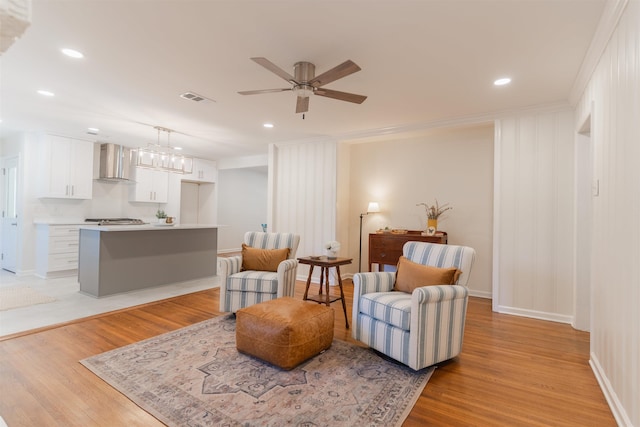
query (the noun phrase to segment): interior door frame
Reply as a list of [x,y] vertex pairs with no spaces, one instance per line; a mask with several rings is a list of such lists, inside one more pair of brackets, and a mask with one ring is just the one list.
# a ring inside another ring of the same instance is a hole
[[593,197],[599,197],[599,183],[594,174],[594,144],[592,127],[593,119],[593,104],[588,115],[580,121],[575,138],[576,177],[575,182],[575,247],[574,314],[572,325],[576,330],[591,331],[592,298],[591,293],[592,286],[593,246]]
[[[0,218],[1,222],[0,233],[0,252],[3,254],[0,260],[0,268],[16,273],[18,269],[19,259],[21,216],[19,199],[20,199],[19,191],[20,185],[20,155],[14,155],[0,158],[0,168],[1,172],[0,179]],[[8,191],[8,181],[7,168],[10,163],[15,163],[16,174],[13,192],[15,198],[14,205],[15,217],[10,218],[7,211]],[[15,236],[14,243],[9,246],[6,233],[9,228],[15,226]],[[7,257],[5,256],[9,250],[13,251],[11,259],[14,259],[14,265],[7,265],[6,262]]]

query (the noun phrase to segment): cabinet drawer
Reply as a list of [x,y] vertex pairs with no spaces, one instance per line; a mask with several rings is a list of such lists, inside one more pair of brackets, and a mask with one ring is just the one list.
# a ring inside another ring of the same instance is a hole
[[373,250],[380,251],[395,251],[399,250],[402,251],[402,248],[406,240],[388,239],[382,239],[372,238],[370,243]]
[[49,254],[77,253],[79,249],[79,236],[51,236],[49,242]]
[[403,252],[403,247],[406,242],[411,241],[419,241],[444,244],[447,244],[447,234],[443,232],[441,236],[422,236],[420,231],[413,231],[405,234],[381,233],[370,234],[369,239],[369,263],[373,264],[396,265]]
[[73,253],[59,254],[49,254],[49,266],[48,271],[56,271],[74,269],[78,269],[78,255],[77,251]]
[[371,260],[370,261],[371,263],[390,264],[396,264],[402,255],[402,249],[398,250],[385,250],[381,251],[371,252],[370,256]]
[[71,236],[79,239],[79,226],[61,226],[55,225],[57,226],[49,226],[49,235],[53,237],[54,236]]

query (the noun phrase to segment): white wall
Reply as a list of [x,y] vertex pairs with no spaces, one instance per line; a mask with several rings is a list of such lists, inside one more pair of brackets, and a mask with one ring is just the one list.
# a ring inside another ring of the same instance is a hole
[[350,152],[350,180],[344,185],[339,181],[339,193],[348,192],[349,207],[347,216],[341,217],[340,222],[349,223],[349,256],[354,258],[354,265],[344,271],[357,272],[358,262],[360,214],[366,211],[369,201],[378,201],[382,213],[366,215],[363,220],[362,265],[363,272],[368,270],[368,234],[383,227],[425,230],[427,218],[424,208],[415,204],[423,202],[431,204],[437,199],[440,204],[448,203],[454,208],[439,219],[438,228],[448,233],[449,243],[473,247],[478,252],[469,283],[471,294],[490,298],[491,290],[492,250],[493,169],[493,124],[471,126],[423,131],[420,135],[378,137],[376,141],[352,144]]
[[[302,236],[296,257],[324,254],[324,244],[331,240],[337,240],[336,214],[337,210],[336,202],[337,144],[334,140],[327,139],[296,144],[274,144],[270,145],[269,160],[269,228],[274,231],[293,232]],[[307,265],[299,265],[297,273],[299,279],[306,279],[308,272]],[[344,245],[339,255],[343,255],[347,249]]]
[[594,147],[594,178],[599,181],[600,195],[593,198],[593,247],[591,276],[592,280],[591,363],[619,424],[627,426],[640,426],[640,119],[640,1],[629,1],[623,14],[578,105],[576,115],[580,122],[591,113],[591,136]]
[[494,290],[493,307],[495,311],[570,323],[573,318],[574,253],[574,132],[573,111],[567,111],[533,114],[501,119],[496,123],[496,170],[494,222]]
[[220,252],[241,250],[244,233],[248,231],[262,231],[261,224],[267,223],[267,167],[257,167],[255,168],[223,169],[218,171],[218,195],[220,202],[218,208],[218,216],[220,227],[218,235],[218,248]]

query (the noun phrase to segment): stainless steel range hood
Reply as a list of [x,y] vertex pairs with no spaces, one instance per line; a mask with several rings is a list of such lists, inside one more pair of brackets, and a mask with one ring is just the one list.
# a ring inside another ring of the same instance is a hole
[[99,180],[117,181],[130,181],[130,173],[131,151],[129,148],[117,144],[109,143],[104,143],[100,145],[100,169]]

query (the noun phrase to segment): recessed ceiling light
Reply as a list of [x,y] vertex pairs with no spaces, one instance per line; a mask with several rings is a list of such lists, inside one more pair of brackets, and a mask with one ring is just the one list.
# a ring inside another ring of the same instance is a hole
[[272,128],[275,126],[271,123],[265,123],[264,122],[263,127],[268,128]]
[[494,81],[494,85],[499,86],[506,85],[510,83],[511,82],[511,78],[507,78],[501,78]]
[[178,147],[176,146],[171,148],[175,149],[173,150],[182,150],[182,147]]
[[94,127],[90,127],[87,129],[89,134],[96,135],[99,133],[99,129]]
[[47,90],[38,90],[37,93],[41,95],[51,97],[55,96],[56,95],[52,92]]
[[76,50],[67,48],[63,48],[62,50],[61,48],[61,52],[67,56],[72,58],[79,59],[84,57],[84,55],[80,52]]

